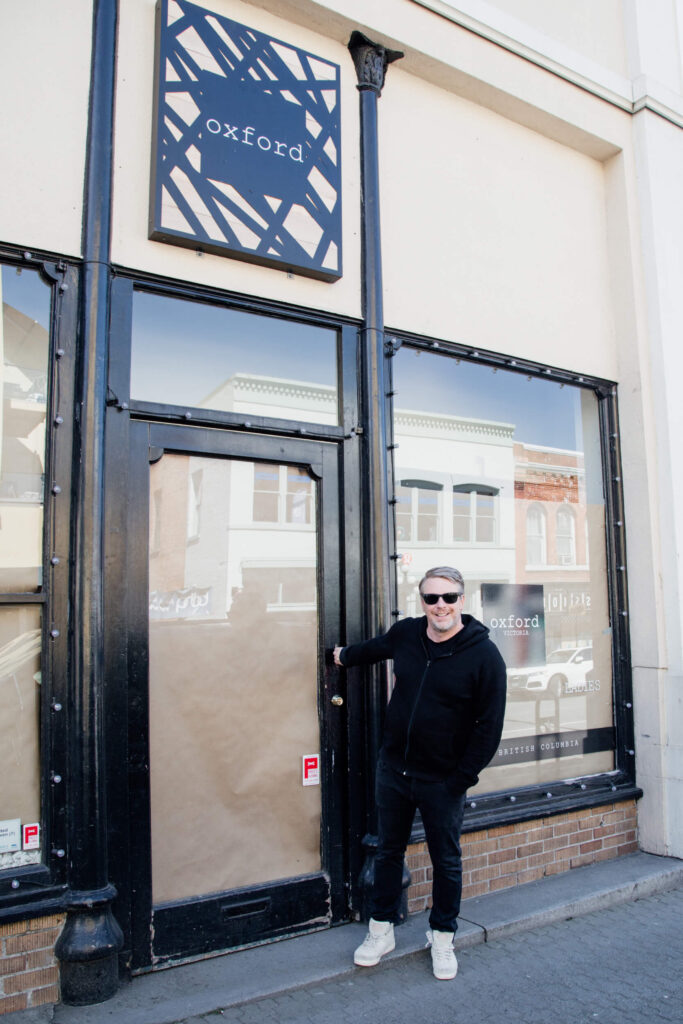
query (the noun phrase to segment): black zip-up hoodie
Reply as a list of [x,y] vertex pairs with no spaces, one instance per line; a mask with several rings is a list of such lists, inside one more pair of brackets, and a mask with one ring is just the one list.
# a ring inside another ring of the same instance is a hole
[[386,712],[383,743],[379,756],[398,771],[424,779],[445,781],[452,793],[460,793],[477,783],[479,774],[495,754],[502,734],[506,697],[506,668],[498,649],[490,639],[488,629],[471,615],[462,614],[463,628],[452,639],[438,643],[427,642],[427,617],[402,619],[385,634],[342,649],[340,659],[345,668],[393,659],[395,686]]

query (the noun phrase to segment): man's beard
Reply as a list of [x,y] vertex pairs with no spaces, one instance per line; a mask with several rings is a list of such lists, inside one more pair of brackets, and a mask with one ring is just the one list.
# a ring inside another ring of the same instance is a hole
[[453,616],[449,616],[431,620],[432,626],[438,631],[448,631],[454,624]]

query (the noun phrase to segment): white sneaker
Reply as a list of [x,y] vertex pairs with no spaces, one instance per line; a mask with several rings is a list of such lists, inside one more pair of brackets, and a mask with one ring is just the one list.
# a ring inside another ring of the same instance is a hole
[[375,966],[385,954],[395,949],[394,927],[393,923],[377,921],[371,918],[369,922],[369,931],[363,942],[354,952],[354,964],[361,966]]
[[430,931],[427,934],[428,943],[431,947],[431,953],[434,977],[440,980],[450,980],[456,977],[458,965],[453,946],[454,936],[453,932]]

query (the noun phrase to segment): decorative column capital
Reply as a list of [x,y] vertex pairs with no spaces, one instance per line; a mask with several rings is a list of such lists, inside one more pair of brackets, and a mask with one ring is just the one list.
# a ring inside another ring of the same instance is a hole
[[359,91],[368,90],[373,91],[379,96],[382,90],[388,65],[404,56],[404,52],[391,50],[371,40],[359,31],[354,31],[351,36],[348,47],[355,65],[358,81],[358,87]]

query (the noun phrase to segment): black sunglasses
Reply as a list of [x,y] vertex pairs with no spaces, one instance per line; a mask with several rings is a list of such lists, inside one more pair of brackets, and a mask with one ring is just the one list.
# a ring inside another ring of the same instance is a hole
[[449,593],[437,594],[430,593],[426,594],[421,594],[422,598],[427,605],[436,605],[441,597],[446,604],[455,604],[459,598],[463,596],[463,592],[447,592]]

